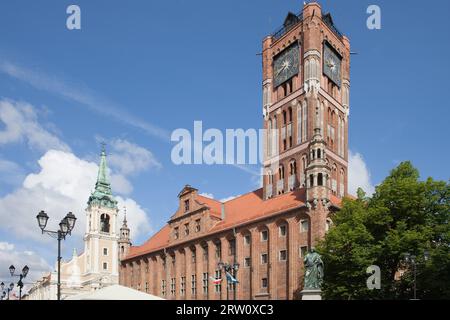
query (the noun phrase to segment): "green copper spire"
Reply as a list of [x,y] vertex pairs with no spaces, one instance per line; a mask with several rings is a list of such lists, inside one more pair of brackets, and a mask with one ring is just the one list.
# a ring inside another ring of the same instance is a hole
[[97,205],[102,206],[113,208],[117,208],[117,202],[114,198],[112,194],[111,186],[108,178],[106,156],[105,146],[106,145],[102,144],[101,161],[100,159],[99,170],[97,180],[95,187],[95,191],[91,195],[88,201],[89,206],[93,205]]

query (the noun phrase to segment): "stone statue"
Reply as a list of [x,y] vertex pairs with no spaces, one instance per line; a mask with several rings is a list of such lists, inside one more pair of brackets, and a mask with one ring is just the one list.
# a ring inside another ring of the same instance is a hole
[[305,269],[304,288],[306,290],[320,290],[323,279],[324,273],[324,265],[320,255],[312,248],[306,256],[305,255],[304,262]]

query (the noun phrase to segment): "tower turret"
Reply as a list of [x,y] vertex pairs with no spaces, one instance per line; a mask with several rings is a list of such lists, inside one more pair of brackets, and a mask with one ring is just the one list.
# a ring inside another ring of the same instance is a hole
[[120,260],[121,260],[126,257],[132,244],[130,238],[130,230],[127,224],[126,211],[126,207],[124,207],[124,216],[123,223],[120,229],[119,247],[120,253],[119,251],[119,256]]

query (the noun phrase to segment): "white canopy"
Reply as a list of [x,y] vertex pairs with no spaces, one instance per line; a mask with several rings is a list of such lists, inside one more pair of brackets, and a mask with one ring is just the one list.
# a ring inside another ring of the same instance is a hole
[[66,300],[165,300],[159,297],[145,293],[139,291],[134,289],[119,285],[112,285],[90,292],[83,293],[70,297],[66,298]]

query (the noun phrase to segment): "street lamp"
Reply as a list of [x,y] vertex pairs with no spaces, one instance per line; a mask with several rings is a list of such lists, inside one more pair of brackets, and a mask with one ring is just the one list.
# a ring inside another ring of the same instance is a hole
[[14,283],[10,283],[9,287],[6,288],[6,291],[4,291],[5,287],[4,281],[0,283],[0,288],[2,293],[0,301],[1,300],[3,300],[6,296],[8,301],[9,299],[10,292],[14,289]]
[[70,235],[75,226],[75,223],[77,219],[74,214],[70,212],[63,218],[59,224],[59,230],[56,231],[46,230],[47,223],[49,219],[48,215],[44,211],[40,211],[36,217],[38,222],[39,227],[43,233],[47,234],[52,237],[57,239],[58,243],[58,255],[57,262],[58,260],[57,291],[57,300],[60,300],[61,296],[61,280],[60,278],[61,274],[60,270],[61,264],[61,240],[65,240],[66,236]]
[[224,270],[225,272],[226,277],[227,281],[227,291],[226,289],[227,295],[227,300],[229,300],[229,283],[231,282],[233,286],[234,300],[236,300],[236,289],[235,285],[239,282],[236,279],[236,274],[239,268],[239,263],[235,263],[231,264],[222,262],[219,262],[218,265],[219,270]]
[[21,274],[17,275],[13,274],[15,273],[15,268],[12,264],[9,268],[10,273],[12,277],[19,277],[19,281],[18,281],[17,285],[19,288],[19,300],[21,300],[22,296],[22,291],[24,284],[22,281],[22,279],[26,278],[27,275],[29,271],[29,267],[26,265],[23,267],[22,272]]
[[[405,260],[406,263],[412,265],[413,267],[413,288],[414,300],[417,300],[417,288],[416,284],[417,274],[417,259],[416,255],[413,255],[408,252],[404,254]],[[427,261],[429,258],[429,253],[428,251],[424,251],[424,256],[423,254],[424,260],[425,261]]]

